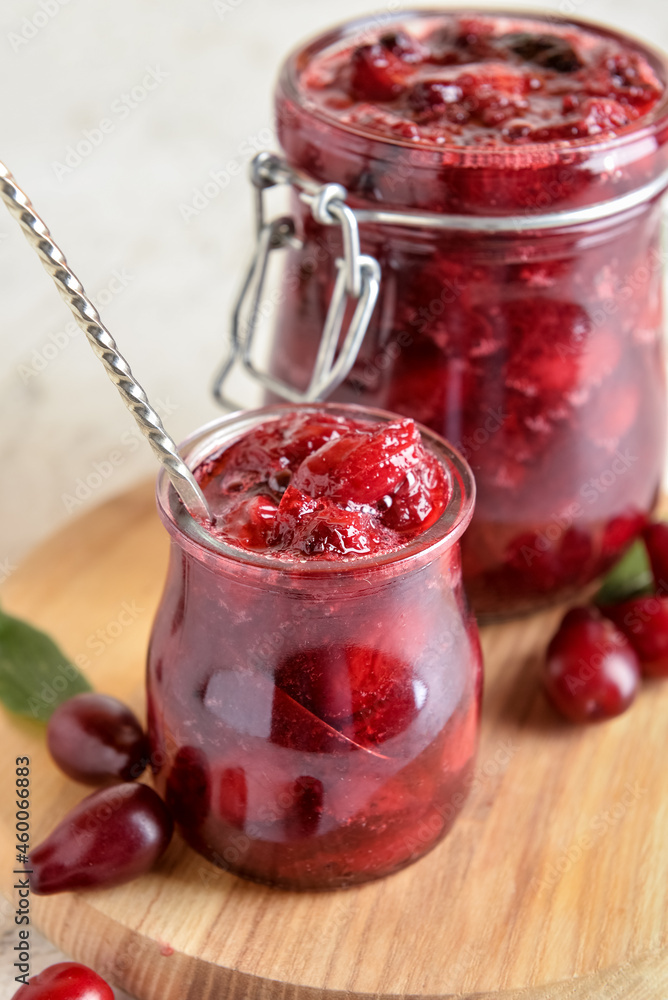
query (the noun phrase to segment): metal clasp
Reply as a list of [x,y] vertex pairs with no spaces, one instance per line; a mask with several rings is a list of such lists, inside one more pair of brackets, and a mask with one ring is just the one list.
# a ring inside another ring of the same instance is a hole
[[[320,184],[301,172],[295,170],[274,153],[262,152],[251,163],[251,177],[256,193],[257,247],[234,311],[228,355],[216,378],[213,395],[226,407],[241,408],[224,396],[223,387],[235,363],[240,360],[247,372],[277,395],[292,402],[310,402],[319,400],[335,389],[345,378],[354,364],[378,297],[381,272],[377,259],[360,253],[359,225],[378,226],[386,225],[455,233],[513,234],[526,233],[532,237],[542,231],[562,230],[611,218],[635,209],[664,194],[668,186],[668,168],[641,187],[584,207],[543,212],[490,216],[385,209],[381,206],[353,209],[346,203],[347,191],[338,184]],[[267,222],[265,216],[265,190],[279,184],[292,186],[311,210],[314,219],[323,225],[342,226],[344,257],[335,261],[338,271],[313,373],[307,389],[302,391],[258,369],[252,358],[253,341],[256,335],[270,252],[288,245],[299,247],[293,219],[286,217]],[[356,301],[357,305],[348,330],[338,351],[347,299]]]
[[[367,330],[379,294],[381,271],[377,259],[361,254],[358,224],[355,214],[345,201],[348,192],[342,186],[334,184],[319,185],[289,168],[282,160],[270,153],[260,153],[251,163],[251,179],[255,188],[257,240],[256,248],[233,312],[228,353],[214,383],[214,395],[221,404],[232,409],[244,408],[225,396],[224,385],[237,361],[255,379],[278,396],[293,403],[312,402],[325,398],[343,382],[353,365]],[[307,389],[301,390],[260,369],[252,356],[258,328],[271,254],[276,250],[288,247],[299,248],[303,245],[296,235],[294,220],[286,215],[267,222],[265,200],[266,189],[279,184],[289,184],[298,189],[301,200],[309,205],[314,219],[322,225],[339,225],[342,229],[344,256],[335,261],[337,273],[313,372]],[[348,301],[356,302],[354,313],[339,349]]]

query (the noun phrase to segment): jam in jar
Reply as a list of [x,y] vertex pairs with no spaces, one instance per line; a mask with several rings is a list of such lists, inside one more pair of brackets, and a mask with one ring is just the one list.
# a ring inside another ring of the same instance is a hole
[[187,442],[185,458],[194,469],[214,515],[214,526],[205,528],[187,514],[163,475],[158,484],[158,509],[172,541],[167,583],[153,629],[148,662],[149,727],[160,790],[188,842],[211,861],[246,878],[285,888],[320,889],[351,885],[392,873],[431,849],[445,835],[462,806],[471,782],[479,719],[481,660],[476,626],[463,595],[459,540],[472,514],[475,486],[465,461],[432,432],[382,412],[329,404],[321,407],[277,407],[223,418]]
[[[358,213],[361,250],[381,263],[380,295],[356,361],[333,399],[387,408],[414,418],[454,443],[469,461],[477,482],[476,513],[462,543],[465,584],[474,607],[483,616],[506,616],[566,598],[605,572],[638,534],[656,500],[664,457],[665,399],[662,323],[661,197],[668,181],[667,60],[643,45],[605,28],[544,15],[440,12],[434,10],[358,20],[322,36],[296,51],[283,65],[276,96],[279,137],[287,165],[316,184],[343,184],[347,204]],[[342,252],[341,227],[317,223],[308,207],[295,194],[293,212],[299,241],[288,252],[271,364],[273,375],[301,389],[310,379]]]

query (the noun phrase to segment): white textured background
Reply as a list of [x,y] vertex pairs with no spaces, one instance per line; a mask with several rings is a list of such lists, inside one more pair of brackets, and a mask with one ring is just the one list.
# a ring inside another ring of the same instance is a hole
[[[153,400],[163,403],[168,429],[179,439],[218,412],[210,397],[211,376],[222,355],[223,334],[235,289],[251,246],[251,210],[245,167],[256,149],[273,146],[271,92],[280,57],[303,37],[366,9],[356,0],[61,0],[2,0],[0,11],[0,155],[27,191],[89,291],[98,299],[103,316]],[[68,336],[69,314],[16,226],[0,208],[0,582],[27,550],[71,517],[155,470],[148,446],[137,447],[130,418],[82,336]],[[668,7],[663,0],[546,0],[541,7],[605,21],[668,49]],[[114,452],[121,453],[117,469],[80,507],[69,513],[63,498]],[[67,154],[104,120],[111,121],[111,129],[78,165],[61,169]],[[218,189],[187,223],[182,213],[215,172],[224,178]],[[151,71],[164,78],[143,100],[125,99]],[[1,997],[13,995],[7,943],[0,968]],[[486,6],[528,8],[532,3],[487,1]],[[384,1],[390,10],[427,5]],[[47,963],[47,952],[33,964],[34,972]]]

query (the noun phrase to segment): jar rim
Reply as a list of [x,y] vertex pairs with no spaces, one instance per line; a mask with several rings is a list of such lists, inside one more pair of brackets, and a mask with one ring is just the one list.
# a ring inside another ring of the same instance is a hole
[[[434,524],[411,540],[388,552],[348,556],[344,559],[282,558],[234,546],[214,536],[187,511],[170,482],[165,470],[161,469],[157,477],[156,496],[159,514],[170,535],[177,543],[206,558],[216,558],[240,569],[255,569],[292,577],[330,577],[399,566],[423,557],[430,562],[444,548],[449,548],[458,541],[472,518],[476,492],[475,481],[470,467],[458,450],[430,429],[416,422],[426,448],[439,459],[451,486],[451,494],[445,509]],[[372,422],[395,422],[399,416],[388,411],[351,404],[324,403],[302,404],[285,403],[249,410],[240,410],[211,421],[190,435],[178,448],[191,470],[257,425],[290,412],[320,412]]]
[[562,28],[578,28],[632,47],[648,59],[655,70],[659,72],[665,90],[653,109],[646,115],[605,139],[588,136],[582,138],[490,147],[463,146],[452,143],[414,142],[399,136],[390,136],[344,122],[326,113],[319,105],[309,100],[299,84],[299,72],[313,56],[336,43],[351,40],[372,24],[379,25],[379,15],[368,15],[343,22],[306,40],[290,52],[282,64],[278,80],[288,97],[315,118],[339,131],[392,148],[403,148],[418,154],[438,154],[460,159],[462,168],[466,168],[466,159],[474,159],[476,167],[496,166],[506,169],[525,169],[529,160],[535,167],[537,156],[542,153],[546,166],[571,157],[577,152],[592,153],[609,152],[652,135],[662,120],[668,121],[668,57],[659,49],[625,32],[585,18],[572,18],[546,11],[482,7],[468,8],[449,8],[435,7],[404,10],[383,15],[382,29],[398,22],[459,15],[514,19],[527,22],[546,22]]

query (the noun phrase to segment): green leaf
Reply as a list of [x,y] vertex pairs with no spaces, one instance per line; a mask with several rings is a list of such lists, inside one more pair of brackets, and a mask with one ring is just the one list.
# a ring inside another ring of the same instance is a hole
[[634,597],[654,593],[654,583],[650,564],[646,548],[642,540],[638,539],[629,549],[619,562],[609,572],[595,598],[596,605],[616,604]]
[[10,710],[18,714],[45,722],[57,706],[75,694],[91,690],[90,684],[47,635],[21,620],[7,615],[0,611],[0,701]]

